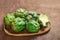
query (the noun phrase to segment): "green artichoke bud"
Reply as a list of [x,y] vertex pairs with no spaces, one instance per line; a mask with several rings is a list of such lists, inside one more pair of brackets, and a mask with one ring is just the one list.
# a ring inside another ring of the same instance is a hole
[[28,12],[24,9],[20,8],[18,9],[17,9],[15,13],[16,17],[25,17],[25,16],[27,13]]
[[29,32],[38,32],[40,28],[39,23],[34,20],[28,20],[30,21],[26,23],[26,30]]
[[19,32],[23,30],[25,27],[25,21],[24,20],[26,19],[17,17],[14,21],[13,23],[12,21],[12,30],[16,31],[14,32]]
[[15,18],[14,14],[10,13],[8,13],[4,18],[4,23],[7,25],[11,25],[11,24]]
[[28,14],[33,16],[31,17],[36,20],[37,18],[38,20],[38,16],[39,16],[37,12],[33,11],[29,11]]
[[41,24],[42,25],[45,27],[48,26],[49,22],[50,24],[50,21],[47,15],[43,13],[44,14],[40,14],[39,19],[39,21]]

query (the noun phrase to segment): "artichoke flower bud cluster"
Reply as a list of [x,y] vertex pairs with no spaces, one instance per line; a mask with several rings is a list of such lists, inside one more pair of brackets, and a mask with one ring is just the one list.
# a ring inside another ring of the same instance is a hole
[[15,32],[20,32],[24,30],[27,30],[29,32],[33,32],[31,33],[38,32],[40,30],[41,26],[40,25],[44,26],[42,27],[47,27],[49,25],[50,21],[47,15],[43,13],[41,14],[39,14],[35,11],[28,11],[24,9],[20,8],[18,9],[13,13],[7,13],[4,17],[4,21],[5,25],[11,25],[11,29]]

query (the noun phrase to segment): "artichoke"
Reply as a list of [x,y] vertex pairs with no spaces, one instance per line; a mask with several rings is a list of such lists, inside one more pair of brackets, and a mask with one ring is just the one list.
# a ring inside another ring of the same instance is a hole
[[34,11],[29,11],[28,14],[31,15],[32,15],[32,17],[37,19],[38,17],[38,13]]
[[44,14],[40,14],[39,18],[39,22],[41,25],[45,27],[48,26],[49,22],[50,24],[50,21],[47,15],[43,13]]
[[26,17],[27,21],[28,20],[32,19],[37,20],[39,15],[37,12],[33,11],[28,11]]
[[[19,32],[26,28],[26,29],[28,32],[32,32],[33,33],[33,32],[38,32],[40,28],[43,26],[44,27],[48,26],[49,23],[50,23],[50,21],[47,15],[43,13],[43,14],[41,14],[40,15],[36,12],[35,11],[27,11],[25,9],[22,9],[22,8],[17,9],[16,11],[14,12],[15,14],[12,13],[9,13],[4,17],[4,23],[5,23],[5,25],[9,25],[11,27],[12,30],[16,32]],[[43,25],[41,26],[41,25]]]
[[29,32],[38,32],[40,28],[39,23],[34,20],[28,20],[30,21],[26,23],[26,30]]
[[13,23],[12,21],[12,30],[16,31],[14,32],[19,32],[23,30],[25,27],[25,21],[24,20],[26,19],[17,17],[14,21]]
[[7,25],[11,25],[11,24],[15,18],[14,14],[10,13],[8,13],[4,18],[4,23]]
[[20,8],[16,10],[15,15],[17,17],[25,17],[25,16],[27,13],[28,12],[24,9]]

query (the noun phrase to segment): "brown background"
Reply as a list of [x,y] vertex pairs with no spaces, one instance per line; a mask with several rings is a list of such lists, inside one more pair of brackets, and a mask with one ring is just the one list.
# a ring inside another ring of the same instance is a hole
[[[60,40],[60,0],[0,0],[0,40]],[[35,10],[39,13],[45,12],[50,18],[51,20],[51,30],[46,34],[37,36],[25,37],[17,37],[9,36],[5,34],[2,28],[3,28],[3,18],[6,13],[15,11],[15,9],[20,8],[18,7],[24,8],[28,10]]]

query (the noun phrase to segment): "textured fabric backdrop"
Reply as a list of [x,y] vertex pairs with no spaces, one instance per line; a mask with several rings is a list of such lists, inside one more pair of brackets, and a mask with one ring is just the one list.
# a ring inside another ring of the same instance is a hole
[[[60,0],[0,0],[0,40],[60,40]],[[21,7],[22,8],[24,8],[28,10],[34,10],[38,12],[39,13],[45,12],[50,18],[51,20],[51,30],[47,33],[43,35],[36,36],[24,37],[15,37],[6,35],[3,30],[3,18],[6,13],[16,11],[14,10]]]

